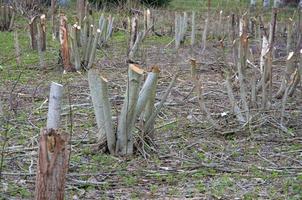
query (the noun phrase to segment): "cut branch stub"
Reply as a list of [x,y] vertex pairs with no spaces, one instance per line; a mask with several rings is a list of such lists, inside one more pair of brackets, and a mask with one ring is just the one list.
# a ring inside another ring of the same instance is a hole
[[136,16],[132,18],[131,23],[130,35],[129,50],[129,54],[131,50],[132,50],[136,40],[137,40],[138,32],[138,20],[137,16]]
[[60,122],[61,106],[61,101],[63,94],[63,86],[60,84],[53,82],[51,84],[49,99],[49,102],[47,120],[47,129],[58,129],[59,127]]
[[146,35],[149,31],[152,26],[151,18],[151,14],[150,9],[148,9],[144,11],[144,33],[145,37]]
[[[115,154],[115,150],[116,138],[115,134],[113,131],[113,126],[111,110],[111,105],[109,100],[107,82],[108,82],[104,77],[100,76],[98,70],[94,69],[89,69],[88,74],[89,85],[91,93],[96,119],[98,127],[99,130],[98,135],[99,140],[103,140],[106,136],[107,141],[107,145],[109,150],[111,154]],[[102,142],[104,141],[99,141]]]
[[38,46],[37,40],[38,36],[37,25],[39,19],[38,16],[33,17],[30,21],[29,26],[30,35],[31,47],[33,50],[37,50]]
[[240,32],[239,34],[240,38],[240,42],[238,52],[239,56],[238,54],[239,59],[237,65],[238,76],[239,80],[240,88],[240,95],[243,105],[243,107],[247,120],[249,119],[249,109],[247,101],[247,95],[245,81],[246,61],[247,57],[248,41],[248,37],[247,32],[248,30],[247,17],[245,13],[240,20],[240,27],[239,25]]
[[95,35],[94,40],[91,47],[89,61],[87,67],[88,69],[91,68],[93,63],[94,63],[96,51],[98,42],[101,32],[100,28],[99,30],[98,28],[97,31]]
[[195,15],[196,15],[194,11],[192,13],[192,17],[191,32],[191,46],[193,47],[195,43],[195,35],[196,29],[195,31],[196,27],[195,20]]
[[147,77],[146,81],[145,81],[139,94],[139,97],[136,106],[135,110],[136,114],[138,114],[142,112],[148,100],[152,90],[156,85],[158,76],[158,73],[156,72],[150,72]]
[[60,35],[61,53],[62,59],[63,61],[64,71],[68,72],[75,71],[75,69],[72,65],[70,61],[70,53],[68,45],[68,33],[67,20],[66,16],[62,14],[60,17]]
[[41,15],[40,20],[40,24],[41,28],[40,39],[39,37],[41,44],[40,42],[41,46],[41,49],[39,50],[44,51],[46,50],[46,17],[44,13],[43,15]]
[[3,111],[3,105],[1,99],[0,100],[0,121],[3,116],[4,116]]
[[116,152],[120,155],[132,155],[133,153],[133,141],[132,132],[133,126],[131,122],[135,116],[135,110],[139,94],[140,83],[142,79],[142,76],[144,71],[139,67],[135,65],[131,64],[130,65],[128,71],[128,80],[126,93],[125,98],[122,109],[119,119],[118,123],[117,138]]
[[104,107],[103,102],[101,94],[101,81],[99,76],[94,69],[92,69],[88,71],[88,78],[90,91],[96,119],[98,130],[97,135],[98,141],[105,140],[106,136],[104,122],[105,121],[104,116],[104,111],[103,113]]
[[85,47],[85,54],[83,54],[84,57],[84,61],[85,65],[88,65],[91,51],[92,50],[93,40],[94,35],[93,34],[94,30],[94,26],[95,25],[91,24],[89,30],[89,38],[87,38],[87,43]]
[[[45,14],[42,14],[40,17],[36,16],[31,19],[29,25],[29,32],[31,47],[34,50],[45,51],[46,49],[46,18]],[[38,33],[38,32],[38,27],[40,31],[40,33]]]
[[15,11],[11,6],[5,5],[0,5],[0,31],[11,31],[14,23],[15,15]]
[[[154,111],[155,100],[156,96],[156,88],[158,80],[156,80],[155,79],[156,84],[155,82],[155,88],[154,86],[150,92],[148,100],[143,114],[143,118],[144,122],[147,122]],[[151,72],[157,74],[161,73],[160,72],[159,68],[157,66],[153,66]],[[158,75],[157,78],[158,79]]]
[[232,88],[231,83],[230,72],[227,71],[226,74],[226,82],[225,82],[227,90],[228,95],[232,108],[233,112],[236,116],[238,121],[239,121],[240,124],[244,124],[246,121],[243,116],[241,110],[237,104],[235,100],[235,99]]
[[165,92],[161,98],[161,100],[155,111],[153,111],[149,118],[146,122],[144,126],[144,133],[148,133],[152,132],[152,129],[155,122],[155,120],[157,116],[161,110],[170,93],[176,82],[177,78],[179,74],[177,74],[179,73],[175,74],[173,78]]
[[79,28],[76,24],[74,25],[73,25],[71,29],[70,40],[71,51],[73,55],[75,68],[77,71],[81,69],[81,59],[79,50],[78,37]]

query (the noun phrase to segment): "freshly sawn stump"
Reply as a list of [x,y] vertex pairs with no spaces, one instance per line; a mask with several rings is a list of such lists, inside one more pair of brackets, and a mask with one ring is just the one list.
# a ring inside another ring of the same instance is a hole
[[61,133],[58,129],[59,128],[61,109],[61,102],[63,91],[63,86],[56,83],[52,83],[51,86],[49,101],[49,106],[47,123],[47,127],[41,130],[39,144],[39,152],[37,167],[37,171],[35,193],[35,200],[64,200],[64,190],[65,186],[66,174],[68,170],[68,165],[69,157],[70,153],[67,145],[70,137],[66,134]]
[[157,81],[160,71],[158,67],[153,67],[151,71],[147,75],[146,79],[141,89],[140,88],[145,71],[137,65],[131,64],[130,63],[128,71],[127,86],[123,105],[117,123],[117,131],[114,132],[112,117],[107,85],[108,81],[99,74],[98,70],[94,69],[90,69],[88,73],[89,86],[90,88],[98,129],[98,135],[99,143],[107,142],[107,146],[111,154],[124,155],[132,155],[134,152],[134,143],[135,124],[138,119],[142,122],[138,124],[145,124],[140,130],[139,134],[148,135],[148,133],[152,133],[156,117],[160,111],[172,88],[176,81],[177,75],[175,75],[168,88],[165,92],[157,108],[154,107],[155,102]]

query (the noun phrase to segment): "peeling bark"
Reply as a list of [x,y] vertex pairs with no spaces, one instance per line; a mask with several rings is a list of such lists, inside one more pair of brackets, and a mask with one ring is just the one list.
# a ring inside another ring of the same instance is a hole
[[48,130],[46,129],[41,130],[39,145],[39,156],[37,166],[37,171],[35,193],[35,200],[64,200],[64,193],[66,177],[66,174],[68,170],[68,165],[69,157],[70,153],[67,147],[68,140],[68,136],[64,134],[60,134],[57,130],[52,129]]

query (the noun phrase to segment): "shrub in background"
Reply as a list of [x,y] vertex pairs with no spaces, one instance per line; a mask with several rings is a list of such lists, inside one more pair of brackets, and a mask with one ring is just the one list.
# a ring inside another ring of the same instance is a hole
[[[112,7],[126,4],[128,0],[88,0],[92,3],[97,4],[102,7],[107,6]],[[131,0],[133,1],[137,1],[145,5],[154,7],[158,7],[167,6],[171,0]]]

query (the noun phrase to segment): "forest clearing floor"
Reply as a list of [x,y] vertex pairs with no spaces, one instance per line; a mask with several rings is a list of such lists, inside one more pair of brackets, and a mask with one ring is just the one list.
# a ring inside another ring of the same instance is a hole
[[[1,132],[1,149],[4,145],[2,176],[0,190],[0,199],[33,199],[39,134],[46,122],[49,88],[51,81],[64,83],[65,92],[62,115],[62,131],[72,133],[70,165],[66,185],[66,199],[277,199],[302,199],[302,112],[301,83],[294,96],[289,98],[286,105],[285,116],[286,131],[280,124],[281,108],[281,100],[273,99],[269,110],[263,111],[259,108],[251,109],[252,122],[240,126],[232,112],[222,74],[223,68],[232,68],[231,45],[226,42],[225,57],[216,38],[209,39],[206,52],[202,55],[199,40],[193,50],[187,42],[177,52],[174,48],[174,43],[168,45],[174,37],[167,35],[160,37],[153,35],[148,37],[142,46],[138,55],[144,69],[157,64],[161,69],[157,95],[158,101],[175,73],[181,73],[157,121],[152,145],[146,147],[132,157],[124,158],[101,153],[95,148],[96,134],[97,130],[90,96],[86,72],[63,74],[57,63],[58,57],[57,44],[48,39],[48,49],[46,55],[47,69],[40,69],[37,53],[29,49],[26,32],[19,28],[22,66],[15,65],[13,33],[0,33],[0,72],[2,101],[7,112],[6,121]],[[113,116],[118,116],[123,100],[123,95],[126,89],[127,73],[126,55],[127,39],[121,31],[116,31],[108,45],[99,51],[95,67],[99,68],[109,81],[110,100],[113,106]],[[190,64],[188,60],[193,57],[197,60],[206,105],[221,128],[214,129],[199,108],[190,75]],[[279,59],[273,63],[274,69],[273,92],[278,91],[285,59]],[[234,80],[233,88],[236,93],[236,99],[240,101],[238,84]]]

